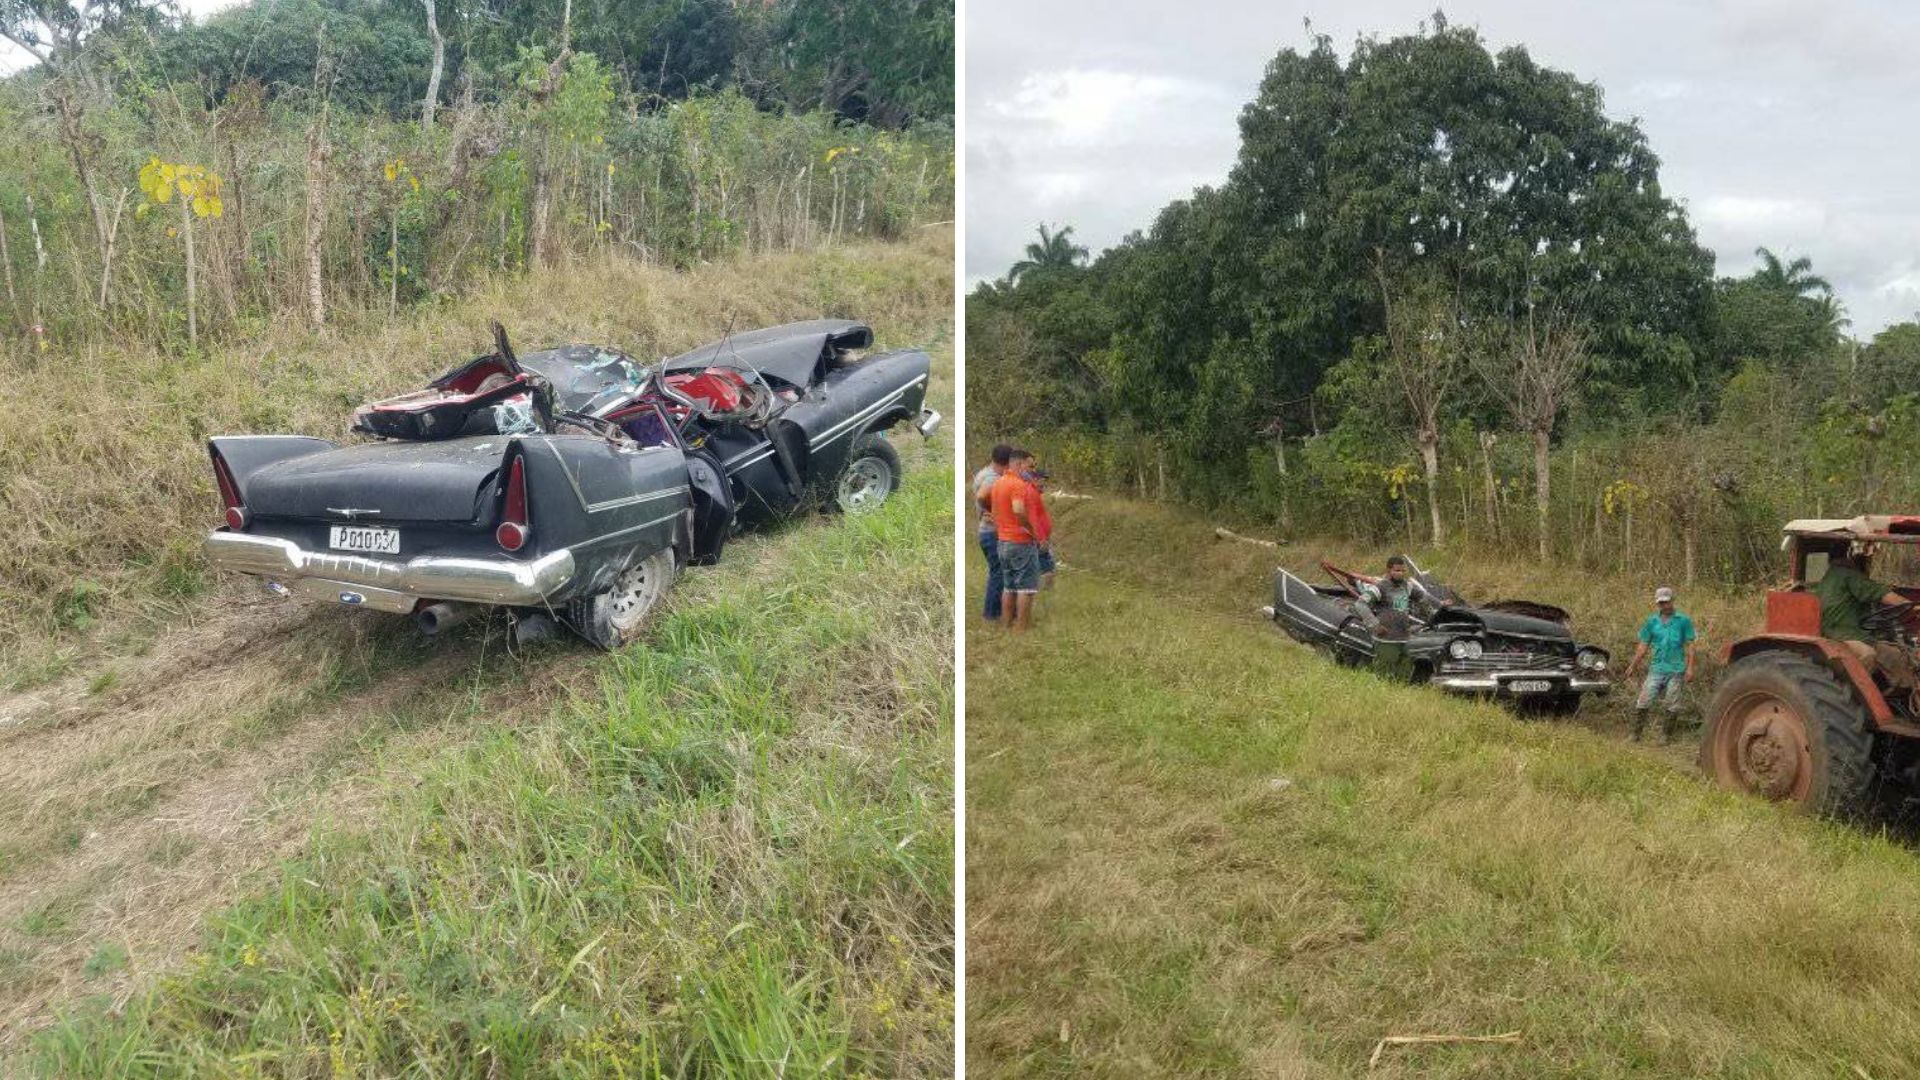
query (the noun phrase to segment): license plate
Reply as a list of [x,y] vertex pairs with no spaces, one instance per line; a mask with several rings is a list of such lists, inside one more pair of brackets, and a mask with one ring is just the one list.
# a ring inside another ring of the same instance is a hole
[[330,526],[329,537],[329,546],[337,550],[385,554],[397,554],[400,550],[400,535],[397,529],[362,526],[337,526]]
[[1522,694],[1551,693],[1555,688],[1555,684],[1548,680],[1513,680],[1506,683],[1509,693]]

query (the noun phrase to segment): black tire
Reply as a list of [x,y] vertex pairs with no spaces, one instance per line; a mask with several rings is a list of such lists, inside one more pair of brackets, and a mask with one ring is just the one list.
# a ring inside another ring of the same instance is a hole
[[903,471],[897,451],[881,432],[869,432],[859,437],[854,444],[848,460],[837,478],[830,494],[831,508],[844,513],[866,513],[883,504],[899,487]]
[[679,564],[673,549],[664,549],[640,560],[623,573],[613,586],[599,593],[572,601],[566,607],[566,622],[585,640],[599,648],[610,651],[630,644],[639,639],[678,574]]
[[1860,816],[1870,804],[1875,770],[1871,762],[1873,735],[1865,706],[1846,683],[1827,668],[1799,654],[1774,650],[1737,661],[1720,679],[1707,711],[1699,755],[1699,766],[1720,785],[1845,819]]

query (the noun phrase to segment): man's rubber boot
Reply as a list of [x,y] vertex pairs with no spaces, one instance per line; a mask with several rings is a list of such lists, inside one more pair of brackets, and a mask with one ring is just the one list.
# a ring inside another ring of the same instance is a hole
[[1636,710],[1634,716],[1634,723],[1631,736],[1631,741],[1641,743],[1646,722],[1646,714],[1644,710]]

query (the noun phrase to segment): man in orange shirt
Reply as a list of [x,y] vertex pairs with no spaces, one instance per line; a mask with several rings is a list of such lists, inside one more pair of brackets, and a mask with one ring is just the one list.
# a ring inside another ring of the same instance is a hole
[[1015,450],[1010,457],[1010,466],[995,483],[982,501],[990,506],[998,540],[1002,574],[1002,615],[1009,629],[1020,631],[1030,626],[1033,599],[1039,588],[1039,546],[1046,539],[1036,531],[1036,522],[1045,521],[1040,494],[1026,476],[1031,469],[1032,455],[1025,450]]

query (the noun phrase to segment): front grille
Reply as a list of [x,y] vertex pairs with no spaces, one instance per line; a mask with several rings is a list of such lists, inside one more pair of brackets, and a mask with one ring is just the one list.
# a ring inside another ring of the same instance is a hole
[[1486,652],[1476,659],[1460,660],[1447,657],[1441,661],[1440,670],[1442,674],[1472,675],[1519,671],[1572,672],[1574,665],[1570,658],[1542,654]]

